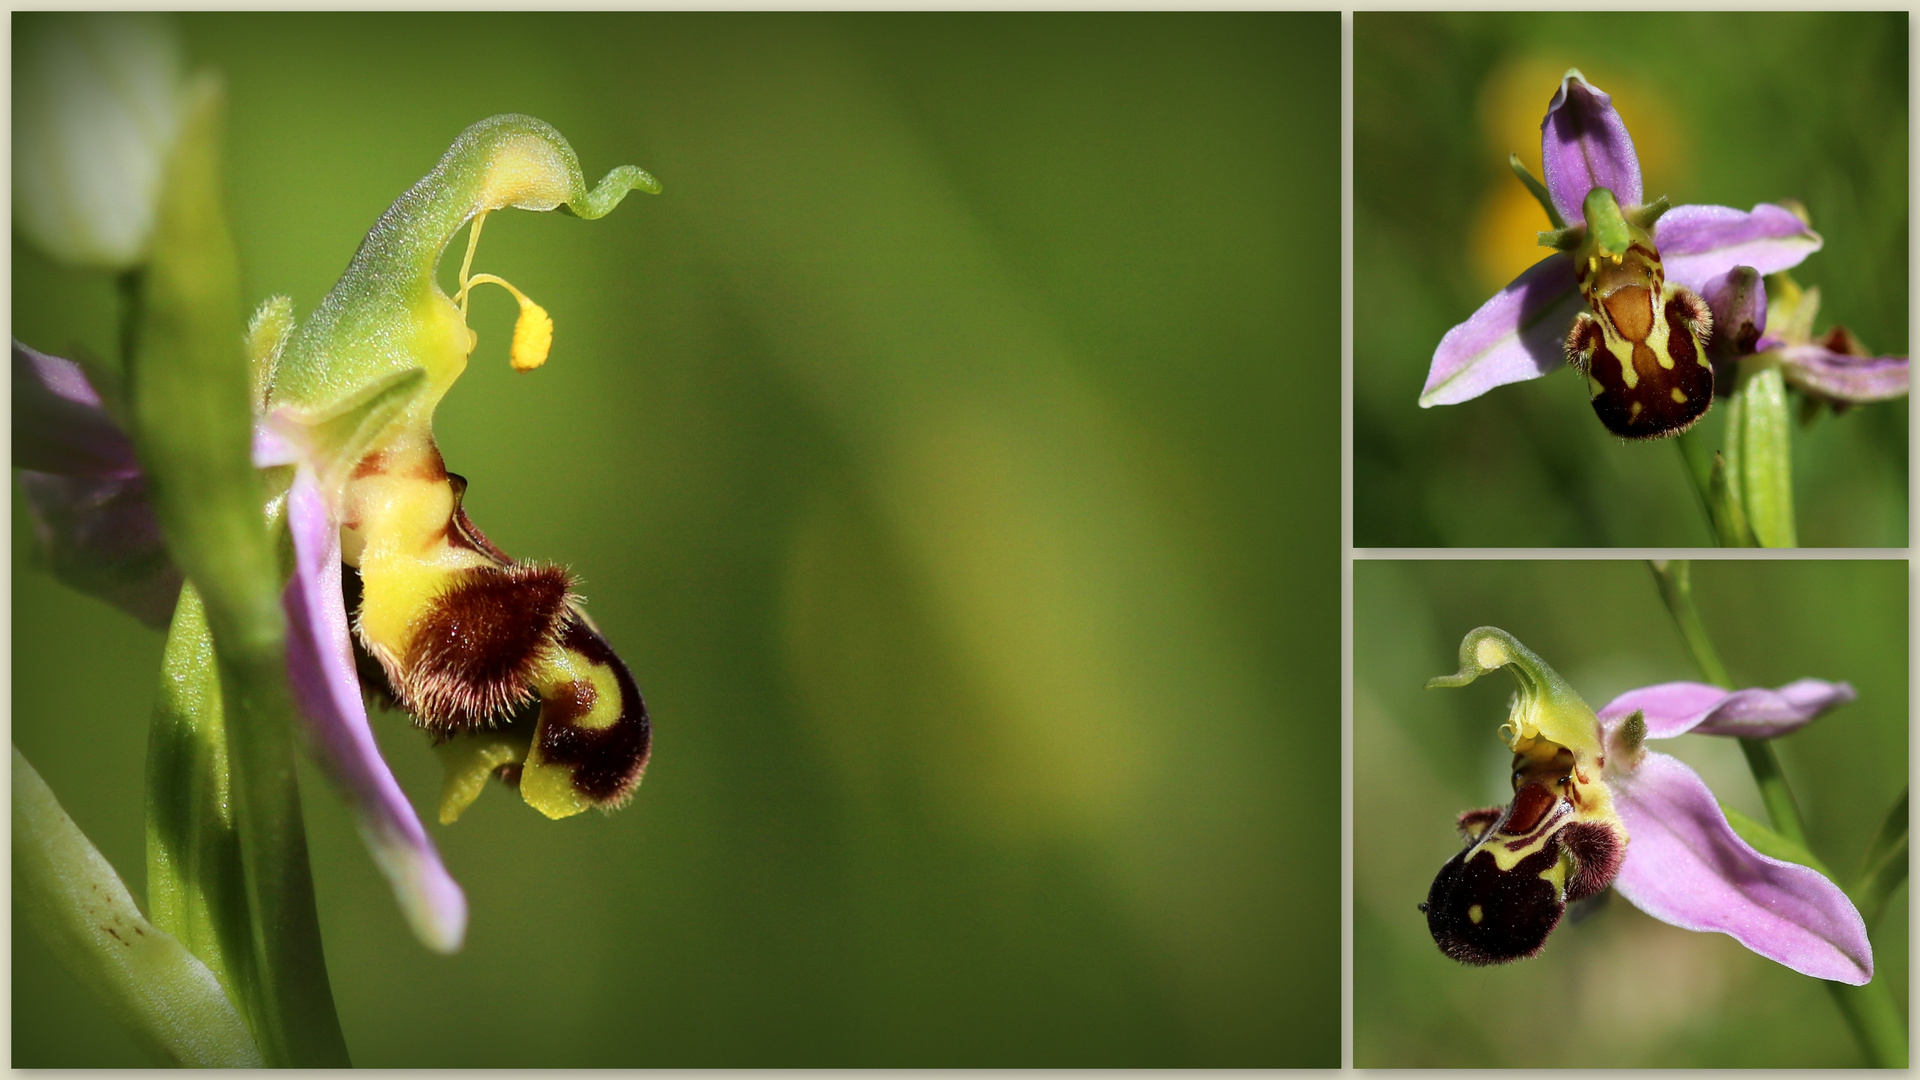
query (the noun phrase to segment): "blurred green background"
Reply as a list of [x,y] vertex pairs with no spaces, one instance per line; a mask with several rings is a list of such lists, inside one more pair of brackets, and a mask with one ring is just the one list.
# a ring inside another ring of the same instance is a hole
[[[1566,68],[1576,66],[1613,97],[1640,151],[1647,195],[1742,208],[1788,197],[1803,201],[1826,246],[1793,271],[1796,281],[1822,288],[1820,327],[1844,323],[1880,356],[1908,350],[1908,15],[1904,13],[1359,13],[1354,31],[1354,542],[1361,546],[1711,545],[1707,523],[1671,441],[1628,445],[1602,429],[1571,371],[1501,388],[1463,404],[1421,410],[1416,402],[1441,336],[1546,252],[1534,244],[1546,218],[1507,168],[1513,151],[1539,176],[1539,124]],[[1907,542],[1907,402],[1902,400],[1823,417],[1793,434],[1799,539],[1806,546],[1905,546]],[[1723,410],[1715,409],[1695,428],[1711,448],[1721,445]]]
[[[1644,563],[1632,561],[1362,561],[1354,565],[1354,1064],[1359,1067],[1810,1067],[1862,1065],[1863,1059],[1826,987],[1750,952],[1725,935],[1687,932],[1656,921],[1615,895],[1586,921],[1557,928],[1540,956],[1503,967],[1457,965],[1435,948],[1418,905],[1442,865],[1460,849],[1453,821],[1461,811],[1510,801],[1510,755],[1496,734],[1514,689],[1500,672],[1459,690],[1423,690],[1427,678],[1455,672],[1460,638],[1481,624],[1505,628],[1554,667],[1596,709],[1628,688],[1699,677]],[[1720,655],[1740,685],[1777,686],[1807,676],[1851,682],[1858,700],[1775,742],[1817,855],[1852,885],[1875,827],[1903,790],[1908,774],[1908,567],[1904,561],[1696,561],[1693,595]],[[1693,766],[1725,803],[1764,823],[1766,815],[1736,740],[1688,734],[1656,745]],[[1872,930],[1876,970],[1905,1016],[1908,996],[1908,889],[1902,886]]]
[[[310,313],[375,219],[473,121],[504,110],[541,116],[570,138],[591,178],[631,161],[664,182],[599,223],[521,212],[491,217],[474,269],[504,275],[550,310],[558,326],[548,366],[516,377],[505,361],[515,307],[498,291],[476,297],[474,365],[439,412],[439,440],[477,522],[509,553],[571,564],[600,625],[638,675],[656,720],[653,767],[627,810],[551,823],[496,786],[455,827],[431,829],[473,906],[466,950],[446,959],[415,945],[333,793],[311,772],[304,789],[333,986],[356,1063],[373,1066],[1337,1065],[1339,673],[1338,409],[1281,407],[1311,371],[1329,388],[1338,357],[1338,17],[1332,14],[1177,16],[206,16],[182,20],[192,60],[222,70],[231,94],[229,193],[250,302],[281,291]],[[14,740],[138,894],[141,890],[144,731],[163,639],[34,571],[18,495],[14,496]],[[15,1066],[138,1064],[133,1047],[31,938],[15,930],[13,1028]],[[14,244],[15,333],[51,352],[112,346],[112,292],[106,280],[59,268]],[[425,740],[390,712],[374,724],[415,805],[435,803],[440,772]]]

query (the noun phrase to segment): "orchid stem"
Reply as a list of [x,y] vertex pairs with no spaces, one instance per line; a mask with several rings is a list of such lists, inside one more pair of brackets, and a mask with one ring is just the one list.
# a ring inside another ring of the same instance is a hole
[[[1689,563],[1684,560],[1653,560],[1650,565],[1664,601],[1675,621],[1697,666],[1709,683],[1731,689],[1734,685],[1707,633],[1691,596]],[[1743,738],[1739,740],[1760,793],[1774,831],[1802,846],[1806,846],[1805,832],[1797,805],[1771,744],[1767,739]]]
[[1682,460],[1682,465],[1715,537],[1716,545],[1728,546],[1715,519],[1710,484],[1711,464],[1697,438],[1692,432],[1683,432],[1673,440]]
[[1731,689],[1732,683],[1726,669],[1706,632],[1704,625],[1692,600],[1690,584],[1690,563],[1685,560],[1651,560],[1650,566],[1664,602],[1677,625],[1693,659],[1707,681]]
[[1860,987],[1833,982],[1827,984],[1844,1018],[1860,1044],[1871,1066],[1881,1068],[1906,1068],[1909,1060],[1904,1018],[1896,1007],[1886,984],[1877,979]]
[[[1908,1059],[1905,1028],[1886,985],[1876,979],[1861,987],[1828,981],[1826,985],[1869,1062],[1876,1067],[1906,1068]],[[1690,594],[1690,564],[1684,560],[1651,560],[1649,564],[1664,601],[1674,619],[1698,668],[1708,681],[1730,689],[1733,684],[1708,635]],[[1769,739],[1743,738],[1739,739],[1775,832],[1806,848],[1805,832],[1797,804]]]

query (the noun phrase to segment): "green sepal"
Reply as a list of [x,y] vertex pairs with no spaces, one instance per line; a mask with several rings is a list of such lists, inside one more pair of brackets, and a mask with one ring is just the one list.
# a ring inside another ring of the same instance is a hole
[[1510,745],[1528,738],[1540,737],[1594,760],[1601,754],[1599,722],[1589,706],[1550,666],[1506,631],[1490,626],[1473,629],[1463,638],[1459,651],[1459,670],[1455,675],[1434,677],[1426,683],[1427,689],[1462,687],[1503,666],[1513,675],[1519,691],[1513,702],[1508,724],[1502,731]]
[[1802,844],[1746,816],[1737,810],[1722,804],[1721,809],[1737,835],[1762,854],[1779,860],[1809,867],[1832,881],[1837,881],[1833,874]]
[[1509,166],[1516,176],[1541,206],[1545,212],[1555,232],[1567,230],[1568,226],[1555,207],[1549,194],[1543,183],[1530,172],[1516,153],[1509,156]]
[[372,386],[414,367],[427,371],[427,386],[402,422],[425,430],[437,401],[464,369],[473,342],[462,314],[436,283],[435,273],[444,251],[458,231],[482,214],[508,207],[539,211],[561,208],[584,220],[605,216],[632,190],[658,193],[659,182],[635,166],[617,167],[589,191],[574,150],[554,128],[532,117],[508,114],[485,119],[462,132],[434,169],[400,197],[375,225],[338,282],[289,342],[276,367],[272,403],[315,415],[330,415]]
[[158,1064],[207,1068],[260,1067],[264,1061],[244,1022],[211,970],[171,935],[144,919],[118,874],[67,815],[43,780],[15,747],[12,754],[13,899],[15,915],[33,929],[70,973],[105,1004],[144,1053]]
[[1585,226],[1572,226],[1559,230],[1538,232],[1537,237],[1538,245],[1565,252],[1571,252],[1579,248],[1585,239]]
[[1653,202],[1630,208],[1625,211],[1626,220],[1637,228],[1650,234],[1658,221],[1671,207],[1670,199],[1666,196],[1662,196]]
[[248,325],[245,344],[252,381],[254,413],[262,413],[272,386],[274,368],[295,327],[291,297],[276,294],[263,302],[253,315]]
[[233,816],[224,711],[213,646],[201,600],[190,584],[182,589],[169,632],[150,728],[147,767],[146,838],[147,900],[153,923],[176,938],[209,967],[236,1004],[243,1009],[251,994],[255,971],[237,825]]

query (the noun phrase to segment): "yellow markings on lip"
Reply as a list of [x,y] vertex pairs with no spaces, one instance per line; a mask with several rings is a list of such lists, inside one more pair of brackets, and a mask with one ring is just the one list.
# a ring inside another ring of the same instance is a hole
[[1574,860],[1570,852],[1563,850],[1560,859],[1556,860],[1553,866],[1539,874],[1539,878],[1548,882],[1554,886],[1557,894],[1564,900],[1566,889],[1566,882]]
[[543,720],[549,710],[565,713],[564,721],[585,730],[603,730],[618,721],[623,712],[623,696],[617,677],[610,666],[594,662],[558,644],[549,646],[542,654],[541,662],[532,680],[543,701]]
[[1678,404],[1685,404],[1688,399],[1684,392],[1678,388],[1674,388],[1670,391],[1670,395],[1673,401]]
[[1643,410],[1642,404],[1636,401],[1631,403],[1629,409],[1629,418],[1630,422],[1637,419]]
[[1630,347],[1625,357],[1612,349],[1610,341],[1609,349],[1620,363],[1622,368],[1622,376],[1626,389],[1631,390],[1637,387],[1639,375],[1632,361],[1632,355]]
[[1483,921],[1484,913],[1482,906],[1478,904],[1474,904],[1469,907],[1467,913],[1470,922],[1477,925]]

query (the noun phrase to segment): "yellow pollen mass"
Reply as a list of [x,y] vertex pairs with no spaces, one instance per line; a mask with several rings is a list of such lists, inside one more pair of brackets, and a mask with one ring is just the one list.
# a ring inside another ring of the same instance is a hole
[[[521,307],[510,348],[510,364],[517,371],[529,371],[544,365],[550,351],[553,333],[553,322],[546,310],[504,279],[492,274],[468,275],[487,214],[481,213],[474,220],[469,233],[469,242],[459,275],[460,286],[455,298],[463,318],[467,310],[471,289],[478,284],[497,284],[512,293]],[[477,344],[477,337],[469,327],[469,353]]]
[[510,354],[510,364],[516,371],[527,371],[541,366],[546,360],[552,343],[553,323],[545,310],[539,305],[521,296],[522,305],[521,312],[516,322]]

